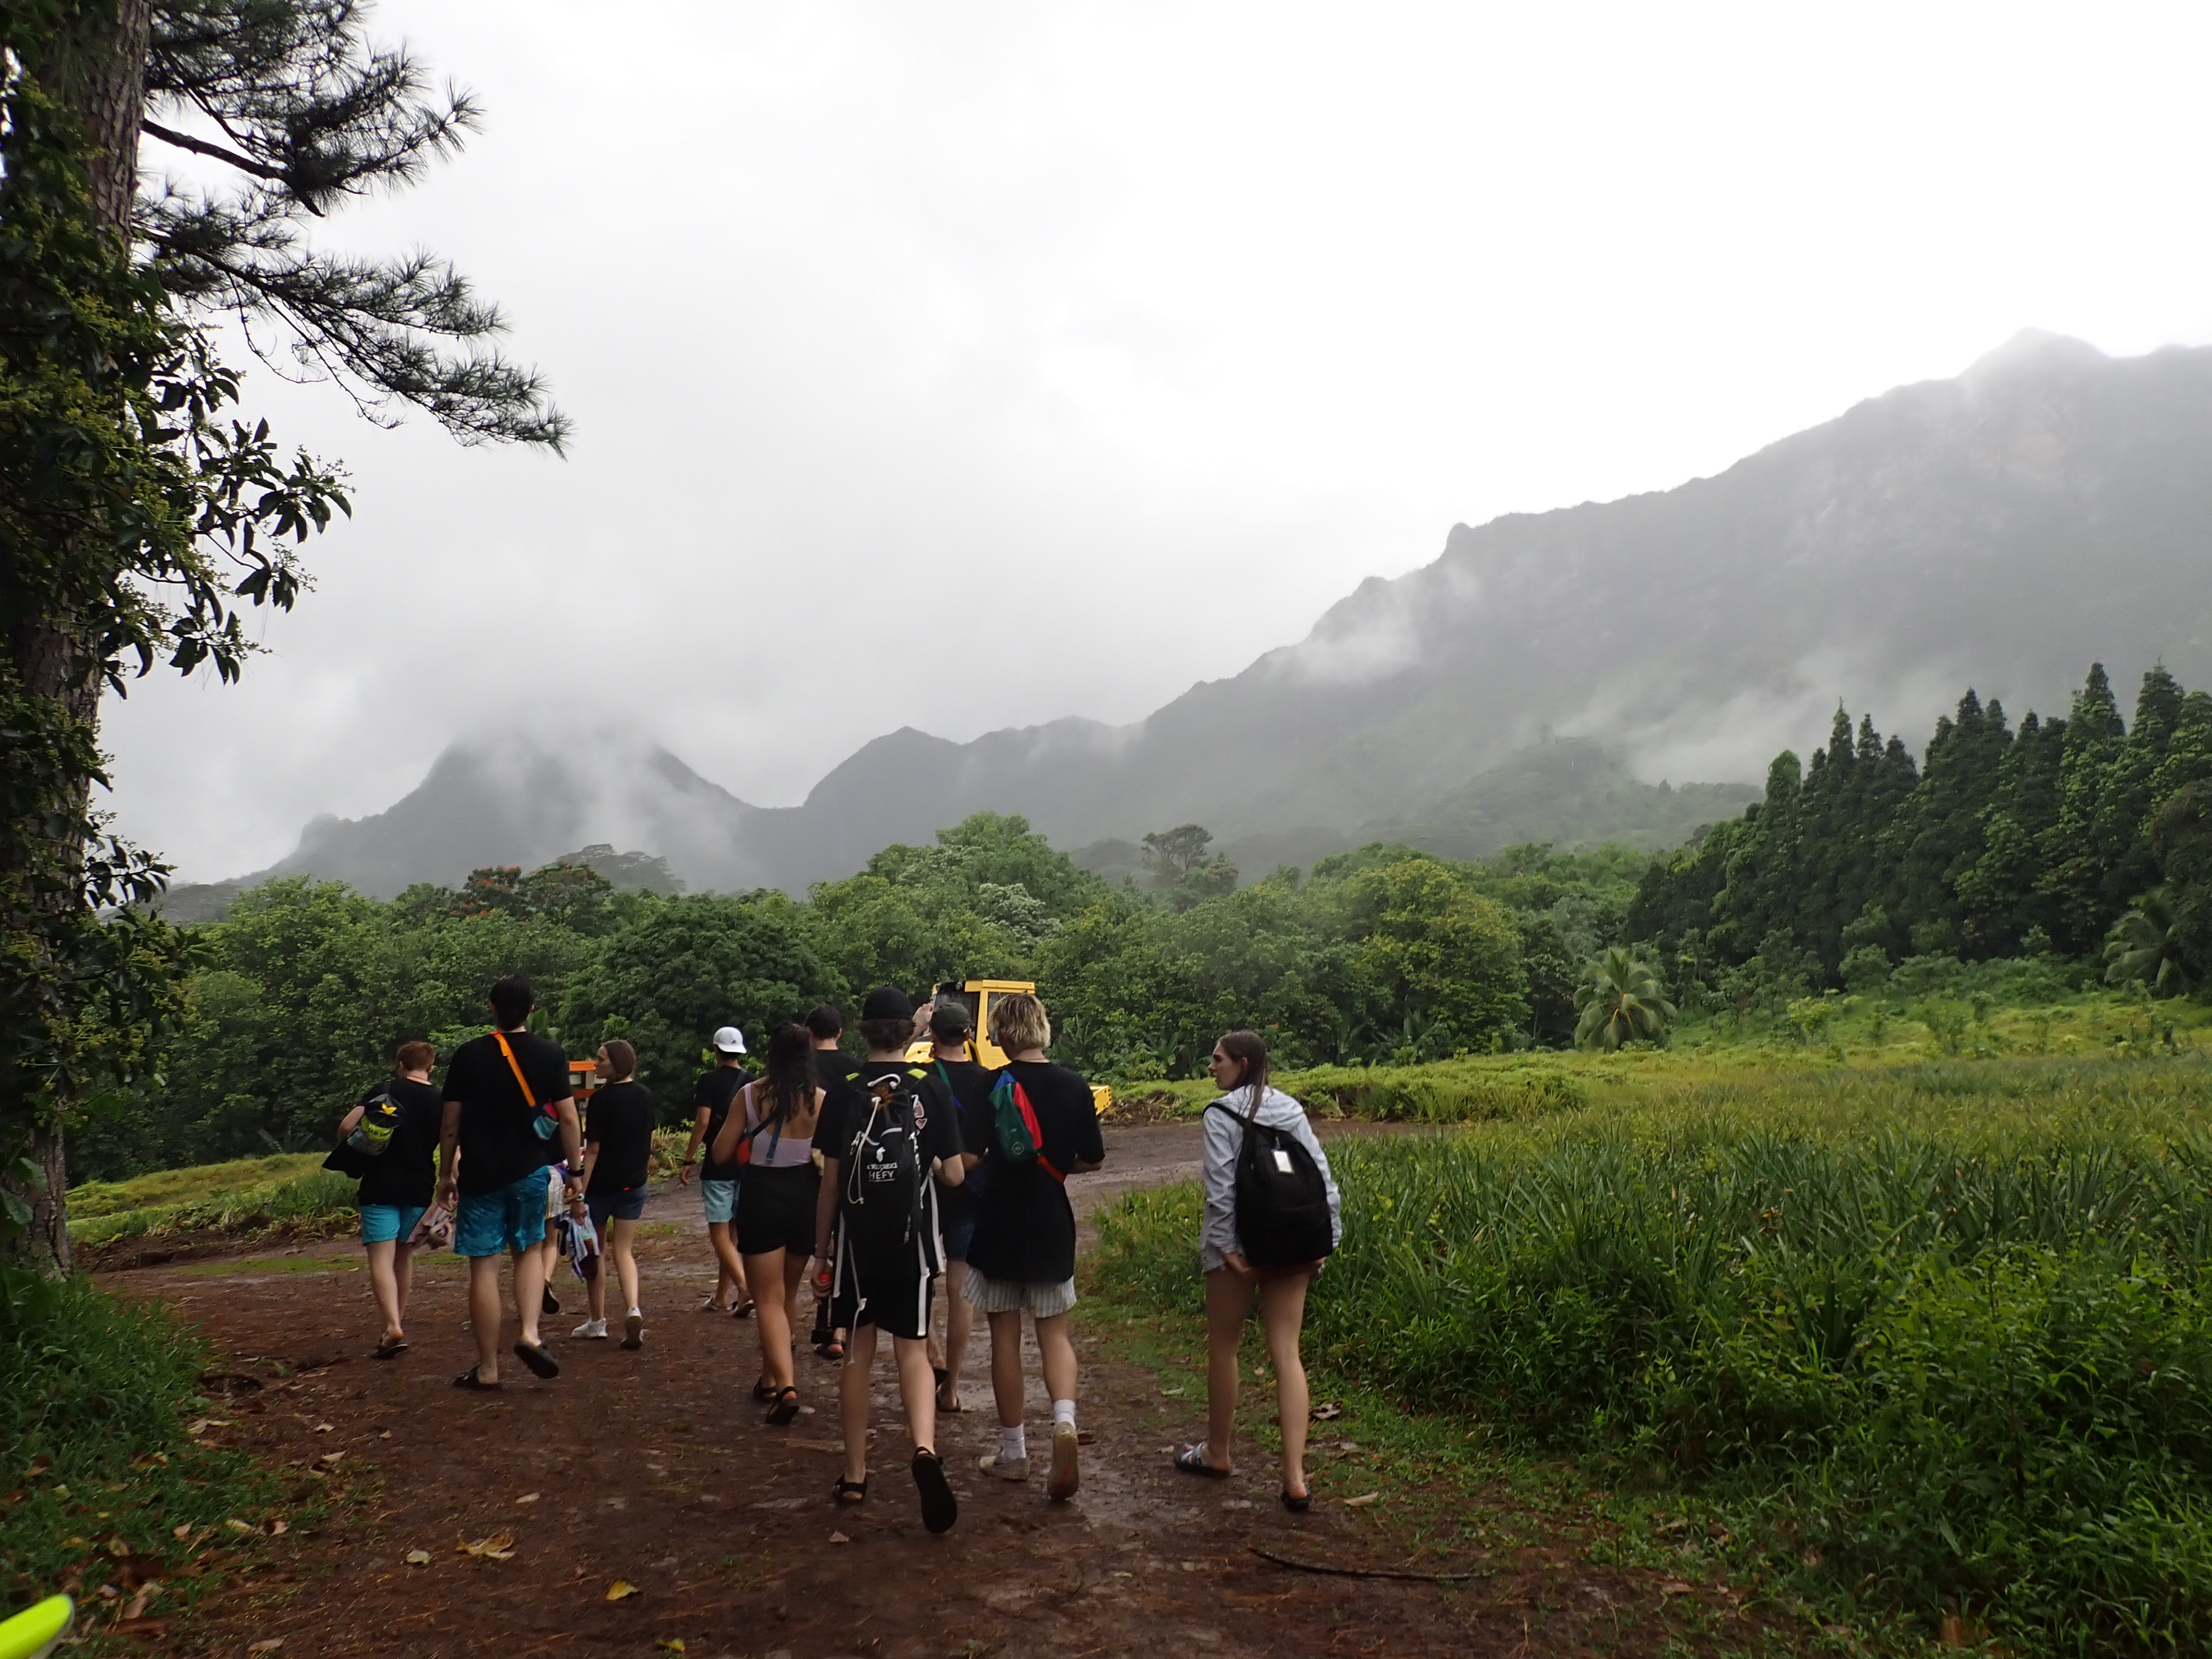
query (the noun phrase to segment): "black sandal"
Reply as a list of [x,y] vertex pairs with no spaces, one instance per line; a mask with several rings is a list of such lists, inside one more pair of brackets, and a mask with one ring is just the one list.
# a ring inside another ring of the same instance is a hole
[[558,1376],[561,1368],[555,1357],[542,1343],[536,1345],[518,1341],[514,1346],[514,1353],[540,1379],[550,1379]]
[[1310,1490],[1304,1495],[1293,1494],[1285,1486],[1280,1493],[1280,1500],[1285,1509],[1291,1513],[1305,1513],[1310,1510],[1312,1501]]
[[751,1391],[753,1399],[756,1402],[765,1403],[774,1400],[778,1391],[773,1383],[766,1378],[756,1381]]
[[1206,1445],[1201,1442],[1186,1447],[1173,1457],[1173,1465],[1178,1471],[1207,1479],[1224,1480],[1229,1479],[1233,1471],[1214,1466],[1205,1461]]
[[788,1425],[799,1413],[799,1398],[796,1387],[787,1387],[779,1392],[773,1405],[767,1414],[767,1423],[778,1426]]
[[387,1338],[380,1340],[373,1355],[377,1360],[390,1360],[408,1349],[410,1345],[404,1334],[395,1338]]
[[860,1481],[855,1482],[842,1478],[836,1481],[834,1501],[842,1507],[856,1506],[865,1501],[868,1482],[865,1475]]
[[941,1462],[933,1450],[919,1448],[912,1456],[911,1471],[918,1490],[925,1527],[933,1534],[944,1534],[956,1525],[958,1511],[957,1500],[945,1474]]
[[453,1379],[453,1386],[458,1389],[477,1391],[500,1391],[504,1385],[497,1382],[485,1382],[478,1376],[477,1367],[473,1366]]
[[738,1305],[729,1310],[733,1317],[739,1320],[749,1318],[752,1314],[757,1304],[754,1299],[749,1297],[741,1300]]

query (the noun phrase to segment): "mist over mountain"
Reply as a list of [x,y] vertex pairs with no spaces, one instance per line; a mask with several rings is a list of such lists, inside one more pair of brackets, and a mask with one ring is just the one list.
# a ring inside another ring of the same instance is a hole
[[[2112,360],[2079,342],[2029,332],[1950,380],[1900,387],[1760,451],[1717,475],[1657,493],[1454,527],[1436,562],[1395,580],[1370,580],[1328,611],[1308,635],[1227,679],[1201,684],[1132,726],[1069,720],[953,743],[908,728],[874,739],[830,771],[796,808],[754,808],[648,743],[611,738],[568,746],[456,744],[393,809],[362,821],[318,818],[274,872],[313,872],[386,894],[418,878],[453,882],[477,863],[538,863],[589,840],[658,852],[694,888],[787,887],[848,873],[889,842],[918,841],[980,809],[1019,811],[1061,846],[1082,846],[1197,821],[1229,843],[1316,847],[1376,828],[1473,847],[1488,835],[1466,831],[1470,781],[1547,738],[1589,738],[1643,779],[1756,776],[1776,749],[1820,742],[1837,701],[1912,735],[1969,684],[2014,709],[2059,712],[2092,658],[2124,679],[2160,659],[2186,683],[2212,678],[2212,348]],[[1559,839],[1595,839],[1578,820]]]

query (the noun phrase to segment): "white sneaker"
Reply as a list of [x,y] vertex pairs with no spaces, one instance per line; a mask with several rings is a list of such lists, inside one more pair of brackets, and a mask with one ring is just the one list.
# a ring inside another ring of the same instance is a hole
[[608,1326],[605,1318],[592,1319],[588,1318],[574,1328],[571,1334],[577,1338],[598,1340],[606,1340],[610,1334]]
[[1080,1485],[1078,1460],[1079,1432],[1073,1422],[1060,1422],[1054,1428],[1050,1472],[1047,1490],[1048,1498],[1056,1502],[1065,1502],[1074,1495]]
[[[635,1351],[642,1347],[643,1322],[641,1311],[633,1308],[627,1314],[625,1319],[625,1334],[621,1346],[626,1350]],[[605,1334],[605,1327],[602,1323],[600,1334]]]
[[1029,1461],[1026,1456],[1018,1459],[1004,1459],[997,1452],[981,1455],[978,1461],[978,1468],[983,1474],[1010,1481],[1024,1481],[1029,1477]]

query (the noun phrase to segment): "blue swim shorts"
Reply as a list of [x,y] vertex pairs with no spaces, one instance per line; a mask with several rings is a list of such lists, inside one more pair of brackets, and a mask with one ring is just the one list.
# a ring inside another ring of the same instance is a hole
[[465,1257],[481,1258],[542,1244],[546,1236],[547,1177],[543,1169],[534,1170],[503,1187],[487,1192],[459,1194],[454,1242],[455,1253]]
[[426,1211],[426,1206],[404,1206],[369,1203],[362,1206],[361,1238],[364,1243],[405,1242]]
[[711,1225],[732,1223],[736,1212],[738,1184],[735,1181],[702,1179],[701,1183],[705,1221]]

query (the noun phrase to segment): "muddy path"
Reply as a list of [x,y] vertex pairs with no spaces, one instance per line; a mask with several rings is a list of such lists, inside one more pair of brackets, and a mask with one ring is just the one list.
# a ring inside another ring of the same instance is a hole
[[[1164,1396],[1153,1372],[1106,1357],[1109,1343],[1078,1314],[1085,1444],[1081,1492],[1067,1505],[975,1473],[976,1455],[996,1446],[985,1339],[968,1356],[963,1414],[940,1418],[939,1446],[962,1504],[957,1528],[933,1538],[921,1525],[888,1358],[878,1358],[871,1495],[858,1510],[831,1504],[837,1462],[834,1367],[803,1352],[799,1373],[807,1412],[789,1429],[767,1428],[748,1395],[759,1361],[754,1324],[696,1310],[714,1279],[694,1188],[655,1195],[639,1249],[647,1330],[642,1352],[571,1338],[583,1296],[565,1267],[556,1286],[566,1311],[544,1323],[562,1374],[543,1382],[509,1365],[502,1393],[472,1396],[449,1385],[471,1357],[461,1263],[447,1255],[419,1263],[407,1353],[387,1364],[371,1359],[375,1320],[357,1247],[342,1243],[112,1273],[109,1287],[164,1301],[199,1322],[228,1358],[209,1438],[286,1465],[338,1471],[349,1495],[328,1526],[288,1529],[248,1585],[164,1638],[173,1652],[309,1656],[770,1656],[1206,1655],[1657,1652],[1669,1634],[1661,1587],[1647,1575],[1589,1566],[1570,1546],[1481,1564],[1488,1577],[1451,1587],[1290,1571],[1253,1553],[1255,1545],[1310,1562],[1373,1561],[1376,1533],[1320,1470],[1312,1513],[1288,1515],[1261,1459],[1219,1485],[1176,1474],[1164,1454],[1202,1431],[1202,1399]],[[1108,1168],[1070,1183],[1083,1212],[1117,1191],[1193,1173],[1198,1132],[1179,1124],[1109,1133]],[[1029,1425],[1049,1425],[1031,1359]],[[506,1534],[505,1559],[457,1547]]]

